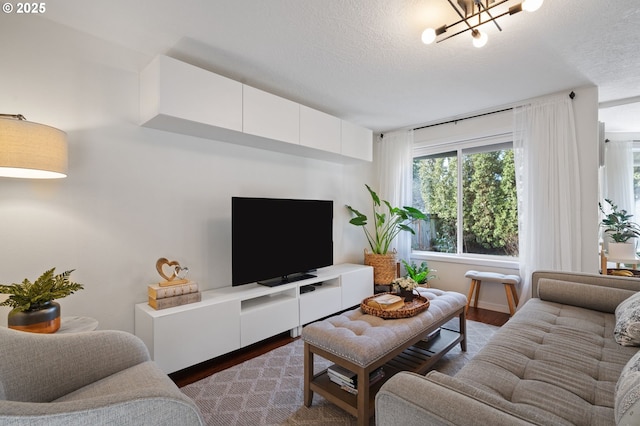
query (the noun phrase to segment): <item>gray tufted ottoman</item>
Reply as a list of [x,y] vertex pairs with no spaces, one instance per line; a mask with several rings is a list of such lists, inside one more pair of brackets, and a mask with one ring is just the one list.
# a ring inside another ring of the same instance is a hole
[[[400,371],[411,371],[424,374],[447,352],[460,343],[462,351],[466,351],[466,319],[465,315],[466,297],[459,293],[419,288],[420,294],[431,301],[427,310],[413,317],[400,319],[385,319],[365,314],[358,308],[303,327],[302,338],[305,342],[304,357],[304,405],[310,407],[314,391],[356,417],[359,425],[369,425],[369,419],[374,413],[374,402],[375,394],[385,380]],[[318,355],[357,374],[358,394],[354,395],[342,389],[330,380],[326,370],[314,375],[313,366],[314,355]],[[440,334],[427,341],[423,338],[456,317],[459,317],[459,331],[441,328]],[[369,387],[369,374],[384,365],[385,378]]]

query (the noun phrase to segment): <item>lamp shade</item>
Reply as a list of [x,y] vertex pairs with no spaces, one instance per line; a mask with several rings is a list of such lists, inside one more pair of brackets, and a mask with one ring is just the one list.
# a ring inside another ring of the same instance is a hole
[[68,163],[66,133],[62,131],[52,127],[15,118],[0,117],[0,176],[4,177],[46,179],[63,178],[67,176],[67,169]]

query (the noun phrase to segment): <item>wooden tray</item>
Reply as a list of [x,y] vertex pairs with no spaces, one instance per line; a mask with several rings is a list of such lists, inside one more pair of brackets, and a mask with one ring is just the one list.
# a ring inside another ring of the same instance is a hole
[[429,307],[430,303],[428,299],[419,295],[414,295],[413,301],[405,302],[404,306],[397,310],[389,311],[375,308],[366,304],[371,299],[387,293],[381,293],[368,297],[361,302],[360,308],[367,314],[377,316],[386,319],[391,319],[406,318],[414,316],[425,310]]

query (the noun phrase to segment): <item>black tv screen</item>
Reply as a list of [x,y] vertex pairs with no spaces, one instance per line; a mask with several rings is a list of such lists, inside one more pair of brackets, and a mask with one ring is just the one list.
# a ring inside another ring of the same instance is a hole
[[270,286],[283,284],[308,277],[310,271],[333,264],[333,200],[315,200],[232,197],[232,286],[256,282]]

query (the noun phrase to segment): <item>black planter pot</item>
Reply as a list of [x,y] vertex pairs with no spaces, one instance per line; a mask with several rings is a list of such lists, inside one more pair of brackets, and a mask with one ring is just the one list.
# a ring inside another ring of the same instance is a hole
[[413,301],[414,297],[414,295],[413,290],[400,290],[400,297],[403,297],[405,300],[405,302],[409,302]]
[[17,330],[36,333],[55,333],[60,327],[60,305],[54,301],[43,304],[41,308],[36,310],[20,311],[13,310],[8,313],[8,327]]

